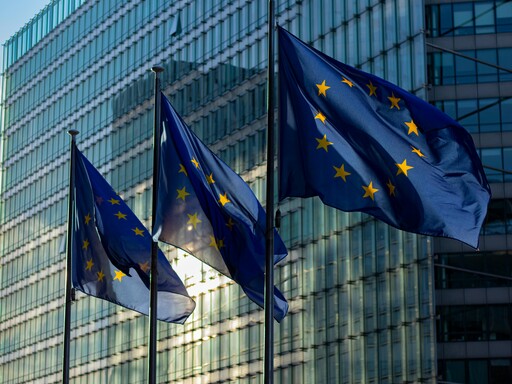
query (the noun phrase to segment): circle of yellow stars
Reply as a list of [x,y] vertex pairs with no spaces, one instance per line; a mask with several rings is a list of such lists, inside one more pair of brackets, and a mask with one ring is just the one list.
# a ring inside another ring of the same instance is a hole
[[[85,270],[94,274],[98,282],[103,282],[106,276],[102,270],[93,273],[93,270],[95,263],[93,258],[87,258],[85,266]],[[122,279],[127,275],[120,270],[115,270],[114,273],[113,281],[117,281],[122,282]],[[135,236],[144,237],[145,230],[140,228],[137,226],[131,229]],[[84,252],[88,252],[91,245],[90,241],[88,239],[84,239],[81,247]],[[90,213],[87,213],[83,218],[83,222],[87,227],[92,221],[92,217]],[[119,220],[127,220],[127,214],[123,213],[119,210],[118,212],[114,214]],[[107,200],[112,206],[117,205],[121,205],[119,199],[113,197]],[[144,263],[140,263],[140,268],[145,272],[149,271],[149,260]],[[98,204],[100,204],[104,201],[102,197],[96,195],[95,199]]]
[[[407,158],[400,163],[395,163],[397,170],[395,176],[403,175],[408,177],[410,172],[415,167],[407,163]],[[316,149],[328,152],[330,146],[335,144],[327,139],[327,133],[322,136],[315,138],[317,144]],[[342,164],[338,167],[333,165],[335,171],[334,178],[341,178],[345,183],[352,173],[346,170],[346,164]],[[375,195],[380,190],[373,186],[373,181],[370,181],[368,185],[362,185],[364,191],[363,198],[368,198],[374,201]],[[391,96],[387,96],[389,103],[389,109],[395,109],[399,112],[402,108],[402,99],[391,92]],[[315,84],[318,92],[316,96],[327,98],[327,91],[332,88],[327,84],[327,80],[323,79],[320,83]],[[407,136],[413,135],[419,136],[419,129],[413,119],[403,122],[407,128]],[[378,86],[370,80],[365,85],[368,91],[367,95],[377,97]],[[314,119],[319,121],[325,125],[328,118],[323,112],[317,110],[314,115]],[[396,186],[389,178],[386,186],[390,196],[396,196]],[[354,88],[354,82],[347,77],[342,76],[341,82],[351,88]],[[424,153],[418,148],[411,146],[411,152],[422,158],[426,157]]]
[[[187,220],[186,223],[188,232],[189,231],[193,230],[198,231],[203,220],[200,212],[192,212],[194,211],[186,213]],[[193,166],[193,169],[201,170],[201,173],[208,185],[212,185],[216,183],[214,173],[203,171],[203,167],[196,157],[192,157],[190,161]],[[187,202],[189,198],[195,199],[193,188],[190,192],[185,185],[181,188],[176,188],[176,200]],[[214,250],[219,251],[226,247],[225,240],[214,236],[210,236],[208,246]],[[217,203],[223,207],[232,202],[230,197],[227,192],[225,193],[218,193]],[[183,164],[179,164],[178,174],[182,173],[185,177],[189,177],[189,172],[192,168],[186,168]],[[230,216],[225,223],[225,225],[231,232],[236,224]]]

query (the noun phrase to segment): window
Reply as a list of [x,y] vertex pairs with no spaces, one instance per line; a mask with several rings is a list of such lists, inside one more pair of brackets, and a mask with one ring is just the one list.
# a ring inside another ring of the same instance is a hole
[[462,35],[499,33],[512,31],[512,3],[505,0],[495,0],[493,1],[463,2],[452,4],[434,4],[426,7],[426,20],[428,31],[432,37]]
[[[510,131],[512,130],[512,98],[503,98],[499,99],[493,98],[487,98],[485,99],[474,99],[446,100],[435,102],[436,106],[456,120],[471,133]],[[511,170],[509,162],[505,169]]]
[[512,3],[508,1],[497,1],[496,10],[496,22],[497,32],[512,32]]
[[472,359],[468,360],[441,360],[439,363],[439,378],[445,382],[479,384],[506,384],[512,382],[512,364],[510,359]]
[[[492,287],[507,287],[512,285],[509,280],[499,278],[499,276],[512,276],[512,253],[508,251],[495,251],[493,252],[441,254],[437,256],[437,266],[435,270],[435,285],[436,289],[478,288]],[[496,277],[485,276],[480,273],[494,274]],[[476,271],[474,274],[470,271]]]

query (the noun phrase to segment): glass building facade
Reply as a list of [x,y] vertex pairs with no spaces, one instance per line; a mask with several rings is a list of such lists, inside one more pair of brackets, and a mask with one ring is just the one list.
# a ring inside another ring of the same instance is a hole
[[[54,0],[5,44],[3,68],[0,215],[0,380],[3,384],[61,382],[66,226],[70,129],[79,129],[78,146],[149,227],[152,189],[153,65],[163,65],[162,84],[165,94],[199,137],[247,181],[261,202],[265,202],[266,128],[267,0],[131,0]],[[275,379],[277,383],[436,383],[438,359],[442,376],[455,369],[465,373],[474,371],[471,360],[447,356],[442,345],[459,342],[461,332],[495,342],[506,340],[508,329],[492,322],[477,331],[476,321],[460,324],[460,316],[508,319],[510,302],[446,305],[441,292],[472,279],[454,278],[446,267],[434,278],[434,266],[453,259],[473,260],[471,255],[457,245],[399,231],[360,213],[345,213],[325,207],[316,199],[288,199],[279,205],[283,217],[280,231],[290,255],[275,269],[276,284],[290,302],[290,313],[275,329]],[[442,87],[475,86],[467,82],[474,68],[479,87],[511,80],[506,74],[467,64],[427,47],[426,40],[439,43],[438,39],[458,39],[459,2],[391,0],[312,0],[294,1],[276,1],[276,21],[302,39],[335,58],[389,80],[423,98],[428,98],[467,125],[477,139],[483,159],[506,168],[512,158],[506,144],[498,140],[483,140],[511,130],[510,99],[503,93],[440,94]],[[164,251],[197,302],[197,308],[184,326],[158,323],[158,381],[162,383],[260,383],[263,369],[263,311],[247,299],[239,287],[190,256],[167,246]],[[71,376],[72,383],[145,383],[147,376],[147,317],[78,292],[72,307]],[[493,21],[464,23],[465,36],[478,33],[507,36],[510,20],[509,4],[498,0],[477,2],[469,17],[473,22],[482,4],[491,4]],[[509,197],[505,192],[496,196],[483,234],[508,239],[510,216]],[[509,67],[511,44],[454,47],[468,54]],[[484,356],[477,360],[491,378],[505,373],[512,353],[507,357]],[[489,172],[496,185],[505,186],[510,175]],[[505,250],[492,248],[484,235],[483,248],[490,258]],[[447,5],[454,12],[449,25],[444,10]]]

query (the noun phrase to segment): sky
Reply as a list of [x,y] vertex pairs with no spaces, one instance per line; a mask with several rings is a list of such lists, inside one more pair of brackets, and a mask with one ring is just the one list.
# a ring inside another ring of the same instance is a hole
[[3,44],[18,31],[31,19],[48,4],[52,1],[50,0],[0,0],[0,63],[3,63]]

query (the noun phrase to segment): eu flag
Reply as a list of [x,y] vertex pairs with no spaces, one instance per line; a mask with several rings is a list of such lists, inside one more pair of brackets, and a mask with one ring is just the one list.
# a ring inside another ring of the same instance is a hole
[[[75,178],[74,182],[75,204],[72,252],[72,283],[75,288],[89,295],[98,297],[148,315],[150,298],[149,279],[152,240],[150,235],[135,215],[95,168],[77,148],[73,146],[75,153],[74,170]],[[158,269],[157,318],[166,322],[184,323],[195,307],[195,303],[189,296],[183,284],[161,251],[158,252]]]
[[[230,168],[208,149],[191,131],[162,93],[161,98],[162,134],[156,222],[153,231],[157,239],[181,248],[235,281],[239,284],[250,299],[262,307],[264,302],[265,241],[265,213],[249,186]],[[289,310],[287,302],[279,290],[274,289],[274,316],[280,322]],[[274,263],[278,262],[286,256],[287,250],[276,231],[274,235],[275,248]]]
[[490,196],[490,189],[471,137],[465,129],[448,116],[423,100],[384,80],[341,63],[310,47],[283,29],[279,27],[279,81],[280,103],[279,198],[319,196],[325,204],[346,211],[359,211],[367,213],[399,229],[421,234],[454,238],[477,248],[480,228],[485,217]]

